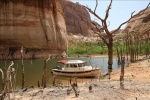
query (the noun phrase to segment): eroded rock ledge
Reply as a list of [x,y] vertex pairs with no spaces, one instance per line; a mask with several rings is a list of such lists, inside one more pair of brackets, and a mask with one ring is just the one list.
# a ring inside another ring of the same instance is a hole
[[61,0],[14,0],[1,0],[0,3],[0,58],[7,58],[18,58],[20,55],[20,49],[22,45],[23,45],[25,49],[24,51],[27,56],[28,54],[27,59],[29,56],[29,58],[33,56],[39,57],[44,56],[48,56],[48,54],[51,54],[58,55],[62,53],[66,50],[67,46],[67,42],[66,27],[63,15],[62,13]]

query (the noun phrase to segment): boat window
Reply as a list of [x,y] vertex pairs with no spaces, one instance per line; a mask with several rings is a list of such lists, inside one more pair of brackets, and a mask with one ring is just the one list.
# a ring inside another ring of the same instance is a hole
[[66,68],[70,67],[68,66],[70,65],[66,64]]
[[77,67],[79,65],[75,64],[66,64],[66,68],[73,67]]
[[77,67],[77,65],[76,64],[72,64],[71,68],[72,67]]
[[77,67],[76,63],[75,65],[74,63],[73,67]]
[[84,65],[82,64],[78,64],[79,67],[82,67]]

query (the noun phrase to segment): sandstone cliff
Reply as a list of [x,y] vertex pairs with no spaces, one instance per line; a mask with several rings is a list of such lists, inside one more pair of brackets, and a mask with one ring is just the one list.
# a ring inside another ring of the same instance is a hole
[[78,3],[74,3],[72,2],[67,0],[63,0],[62,5],[65,19],[67,31],[69,33],[77,34],[81,34],[86,36],[92,34],[92,28],[95,28],[92,25],[92,23],[89,12],[85,9],[87,8],[85,8],[77,2]]
[[[129,32],[134,31],[138,32],[142,35],[148,34],[150,30],[150,6],[146,11],[139,16],[136,17],[131,19],[128,23],[124,30],[123,29],[123,33],[126,33],[128,31]],[[139,13],[141,13],[140,11]]]
[[32,54],[37,55],[41,53],[42,54],[38,56],[41,56],[49,54],[60,54],[65,51],[67,47],[67,43],[66,28],[64,17],[62,11],[61,0],[1,0],[0,3],[0,53],[2,56],[7,55],[7,56],[11,54],[11,57],[14,57],[15,53],[17,56],[17,52],[18,50],[19,52],[22,45],[26,48],[24,53],[28,54],[31,50]]

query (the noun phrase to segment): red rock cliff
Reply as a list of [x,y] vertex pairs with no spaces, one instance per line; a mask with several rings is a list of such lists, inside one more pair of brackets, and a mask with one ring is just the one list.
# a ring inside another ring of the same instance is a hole
[[90,15],[86,9],[81,5],[78,3],[74,3],[70,1],[66,0],[63,0],[62,5],[65,19],[66,23],[67,32],[70,33],[77,34],[88,35],[92,33],[91,31],[91,27],[92,27]]

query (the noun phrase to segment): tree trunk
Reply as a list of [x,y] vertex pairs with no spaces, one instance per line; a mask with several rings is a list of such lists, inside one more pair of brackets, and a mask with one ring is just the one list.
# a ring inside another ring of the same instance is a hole
[[124,88],[124,82],[123,84],[124,78],[124,69],[125,61],[125,57],[122,57],[121,62],[121,68],[120,81],[120,86],[123,90]]
[[47,70],[47,63],[45,59],[44,64],[43,77],[43,88],[47,87],[46,86],[46,82]]
[[2,76],[2,91],[4,88],[4,73],[2,69],[0,67],[0,71]]
[[109,38],[108,51],[108,73],[110,74],[112,71],[113,57],[113,49],[112,51],[113,47],[112,49],[113,45],[113,39],[111,35]]
[[125,41],[126,41],[125,44],[126,48],[126,52],[127,60],[128,62],[128,55],[129,51],[128,38],[128,34],[127,32],[127,37]]
[[138,60],[139,52],[139,37],[137,37],[137,56],[136,60]]
[[22,45],[21,52],[21,57],[22,69],[22,90],[24,87],[24,81],[25,83],[24,76],[24,69],[23,56],[23,47]]
[[118,47],[116,47],[118,60],[118,66],[120,63],[120,56],[119,52]]

